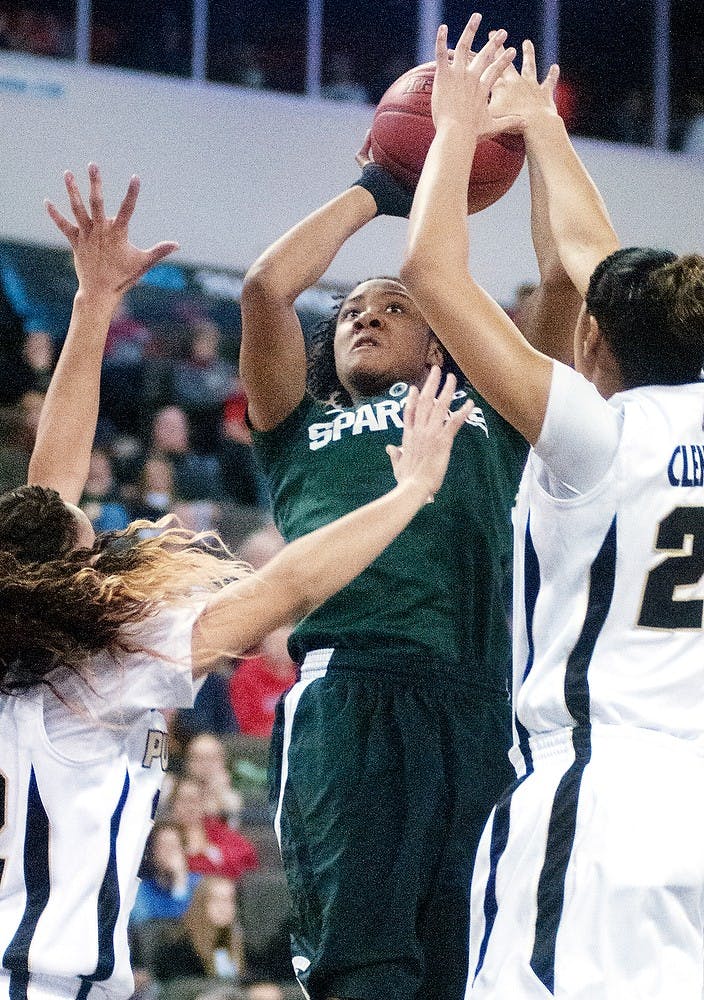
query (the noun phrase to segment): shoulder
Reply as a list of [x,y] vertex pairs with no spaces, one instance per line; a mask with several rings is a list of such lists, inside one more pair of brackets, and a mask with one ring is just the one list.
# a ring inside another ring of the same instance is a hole
[[275,448],[278,444],[298,437],[306,426],[312,421],[321,417],[325,412],[327,405],[314,399],[308,392],[296,407],[281,421],[274,427],[267,431],[257,430],[247,420],[253,443],[257,450],[265,452]]

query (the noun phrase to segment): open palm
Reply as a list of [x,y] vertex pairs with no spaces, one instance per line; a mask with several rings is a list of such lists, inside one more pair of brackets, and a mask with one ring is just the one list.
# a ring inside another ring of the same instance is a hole
[[177,249],[179,244],[171,241],[163,241],[148,249],[140,249],[129,242],[128,227],[135,208],[140,186],[139,177],[132,176],[127,191],[116,215],[108,218],[105,213],[101,176],[97,165],[91,163],[88,168],[90,187],[88,212],[73,174],[67,170],[64,178],[75,223],[70,222],[49,200],[45,203],[49,215],[69,241],[73,250],[75,268],[81,290],[102,293],[110,293],[118,297],[158,262]]

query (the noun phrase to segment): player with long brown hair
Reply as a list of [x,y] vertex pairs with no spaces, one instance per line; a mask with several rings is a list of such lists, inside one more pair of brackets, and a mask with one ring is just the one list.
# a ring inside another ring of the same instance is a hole
[[137,200],[138,182],[134,177],[116,217],[106,218],[99,170],[91,165],[89,212],[70,173],[65,178],[75,223],[49,204],[49,213],[71,243],[79,282],[69,329],[46,399],[29,468],[29,485],[0,498],[0,993],[10,998],[127,997],[133,992],[126,929],[137,883],[136,876],[168,758],[165,721],[156,709],[190,706],[194,681],[228,657],[244,652],[275,627],[305,615],[361,571],[402,530],[440,487],[453,440],[468,411],[448,414],[456,382],[433,370],[424,389],[409,398],[402,447],[389,450],[398,484],[376,502],[291,544],[258,573],[248,573],[214,535],[195,534],[174,526],[135,523],[124,532],[96,539],[90,522],[77,506],[85,483],[98,412],[101,358],[110,319],[124,291],[177,244],[164,242],[145,252],[128,242],[128,225]]

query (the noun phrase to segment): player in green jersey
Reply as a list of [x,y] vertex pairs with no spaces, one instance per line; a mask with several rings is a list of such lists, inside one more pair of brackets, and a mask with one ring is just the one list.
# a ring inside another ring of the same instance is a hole
[[[510,650],[505,596],[511,556],[510,513],[528,448],[523,439],[463,381],[457,388],[453,407],[471,398],[475,404],[458,435],[444,486],[409,527],[357,580],[307,618],[294,631],[289,648],[300,667],[300,680],[280,704],[272,745],[274,820],[294,901],[293,966],[311,1000],[346,998],[353,1000],[460,1000],[466,982],[469,879],[477,841],[490,808],[513,774],[506,756],[511,739],[507,684]],[[269,480],[277,526],[290,541],[380,495],[391,483],[385,450],[400,441],[404,406],[410,387],[423,385],[432,364],[453,365],[401,282],[390,277],[363,281],[350,293],[308,357],[294,303],[299,294],[319,280],[346,240],[378,214],[407,215],[412,199],[377,166],[367,164],[360,181],[299,223],[263,254],[247,274],[242,296],[243,333],[240,361],[256,448]],[[535,239],[543,279],[531,315],[533,337],[542,335],[540,302],[554,311],[557,299],[566,325],[540,340],[542,349],[569,351],[577,298],[546,241],[538,178],[533,177]]]

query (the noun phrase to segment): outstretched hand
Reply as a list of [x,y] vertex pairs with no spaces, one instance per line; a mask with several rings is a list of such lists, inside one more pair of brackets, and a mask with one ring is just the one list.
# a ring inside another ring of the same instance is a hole
[[75,223],[70,222],[48,199],[45,203],[48,214],[71,244],[74,256],[74,264],[80,288],[84,292],[111,296],[117,299],[154,265],[179,248],[178,244],[170,241],[161,242],[148,249],[140,249],[131,244],[128,237],[128,226],[134,211],[140,186],[139,177],[132,176],[127,191],[116,215],[108,218],[105,213],[101,176],[97,165],[90,164],[88,170],[90,186],[88,212],[74,176],[70,171],[66,171],[64,178]]
[[510,118],[499,124],[490,114],[488,102],[493,86],[515,57],[515,48],[502,48],[508,34],[502,29],[492,33],[488,41],[478,53],[472,52],[472,44],[481,21],[481,15],[476,13],[470,17],[453,53],[447,48],[447,26],[442,24],[438,30],[436,42],[436,70],[432,94],[432,115],[436,129],[447,123],[457,123],[474,136],[514,128],[521,123]]
[[414,386],[410,388],[404,412],[404,426],[401,446],[389,445],[385,448],[391,460],[394,474],[398,483],[414,479],[422,485],[424,493],[430,501],[442,484],[448,466],[453,440],[474,406],[471,400],[454,412],[449,409],[456,387],[456,377],[452,374],[448,374],[440,391],[441,372],[439,367],[433,366],[421,391]]
[[522,128],[530,116],[537,112],[547,112],[558,115],[553,95],[559,78],[559,68],[557,64],[551,65],[545,78],[542,83],[538,81],[534,44],[529,40],[524,40],[522,48],[522,65],[520,74],[513,65],[509,65],[504,72],[497,80],[492,90],[489,111],[498,122],[508,115],[520,119]]

